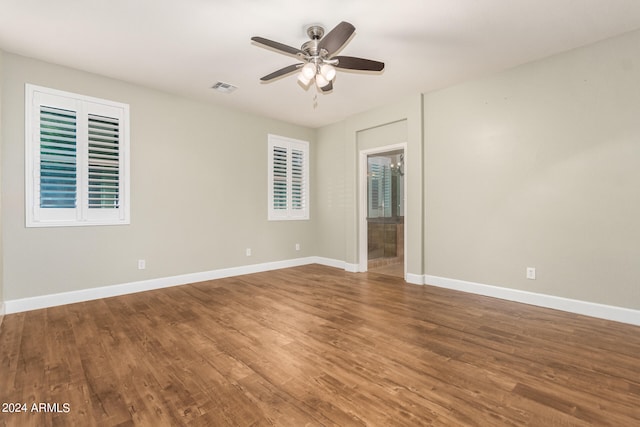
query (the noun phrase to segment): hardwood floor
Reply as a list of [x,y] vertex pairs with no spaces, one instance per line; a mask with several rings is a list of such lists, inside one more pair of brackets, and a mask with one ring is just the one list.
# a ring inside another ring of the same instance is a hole
[[400,263],[391,264],[373,268],[368,268],[368,271],[372,273],[376,273],[390,276],[394,276],[400,278],[404,278],[404,262]]
[[[309,265],[16,314],[6,315],[0,336],[0,403],[26,403],[27,413],[0,413],[1,426],[114,426],[333,425],[548,426],[599,425],[626,426],[640,425],[640,328],[596,319],[427,286],[406,285],[402,280],[373,273],[354,274],[323,266]],[[33,403],[45,403],[43,412],[31,411]]]

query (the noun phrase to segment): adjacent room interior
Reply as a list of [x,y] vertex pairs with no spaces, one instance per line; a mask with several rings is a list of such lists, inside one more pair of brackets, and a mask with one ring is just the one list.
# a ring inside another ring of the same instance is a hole
[[404,6],[330,0],[306,12],[293,0],[221,5],[217,2],[115,1],[79,6],[73,1],[37,2],[0,2],[0,403],[0,426],[123,425],[635,425],[640,423],[640,74],[640,3],[632,0],[569,2],[545,1],[410,1]]
[[367,270],[383,274],[404,278],[405,274],[404,261],[404,242],[405,238],[404,217],[405,196],[404,191],[404,149],[366,154],[367,196],[366,220],[367,246]]

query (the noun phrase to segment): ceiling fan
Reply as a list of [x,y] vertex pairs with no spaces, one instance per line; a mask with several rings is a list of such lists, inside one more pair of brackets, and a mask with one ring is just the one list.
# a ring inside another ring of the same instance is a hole
[[355,32],[355,27],[350,23],[343,21],[325,35],[324,27],[317,25],[310,25],[306,31],[310,39],[302,45],[299,49],[261,37],[251,37],[252,41],[274,49],[282,53],[296,57],[303,62],[288,66],[264,76],[259,80],[266,82],[301,69],[298,79],[306,88],[313,79],[318,87],[322,92],[330,92],[333,88],[333,82],[337,69],[381,72],[384,68],[384,62],[348,56],[332,56],[342,48]]

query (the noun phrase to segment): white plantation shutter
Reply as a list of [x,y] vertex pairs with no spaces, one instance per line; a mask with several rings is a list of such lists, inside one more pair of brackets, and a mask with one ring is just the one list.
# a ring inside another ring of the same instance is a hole
[[392,213],[391,188],[391,184],[392,174],[390,166],[390,160],[386,158],[377,157],[368,159],[368,169],[370,173],[368,179],[368,216],[372,218],[387,217],[391,217]]
[[119,160],[120,154],[119,143],[120,137],[119,120],[115,118],[99,116],[90,114],[88,118],[88,134],[89,148],[88,157],[89,161],[88,170],[88,205],[90,209],[99,208],[114,209],[119,208],[119,175],[120,164]]
[[35,86],[27,84],[26,89],[25,140],[26,176],[26,222],[29,227],[117,224],[129,224],[128,123],[128,105]]
[[309,218],[308,194],[309,190],[309,149],[308,142],[273,135],[269,135],[268,142],[269,151],[268,182],[269,187],[268,208],[268,220],[305,219]]
[[303,210],[306,203],[305,196],[306,198],[305,189],[305,172],[306,168],[305,161],[306,156],[304,151],[297,149],[291,149],[291,210]]
[[286,148],[277,146],[272,148],[272,185],[271,185],[273,193],[272,198],[272,209],[276,211],[286,211],[287,207],[287,198],[288,188],[287,175],[288,153]]
[[41,106],[39,115],[40,125],[40,179],[39,204],[40,208],[64,208],[75,209],[77,200],[77,173],[76,112],[52,107]]

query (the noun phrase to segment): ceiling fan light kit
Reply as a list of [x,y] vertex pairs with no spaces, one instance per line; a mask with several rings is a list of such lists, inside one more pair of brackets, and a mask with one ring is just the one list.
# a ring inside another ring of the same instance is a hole
[[310,80],[314,78],[317,72],[316,65],[312,63],[307,63],[302,67],[301,72],[302,75],[305,79]]
[[336,75],[336,71],[335,67],[330,64],[326,63],[324,63],[324,64],[320,66],[320,74],[325,78],[328,80],[332,81],[335,77]]
[[326,79],[322,74],[318,73],[317,75],[316,73],[315,79],[316,85],[321,89],[322,89],[328,86],[331,81]]
[[300,73],[298,76],[298,80],[303,86],[308,87],[310,83],[311,79],[305,77],[303,73]]
[[307,89],[313,79],[317,87],[324,93],[332,91],[337,69],[345,69],[357,71],[368,71],[381,72],[384,68],[384,63],[367,59],[347,56],[334,56],[347,42],[355,31],[355,27],[350,23],[343,21],[333,29],[325,36],[324,28],[318,25],[308,25],[306,32],[310,39],[298,49],[284,44],[260,37],[251,37],[252,41],[271,48],[288,55],[295,57],[304,62],[285,67],[261,78],[262,82],[267,82],[295,71],[299,70],[298,81]]

